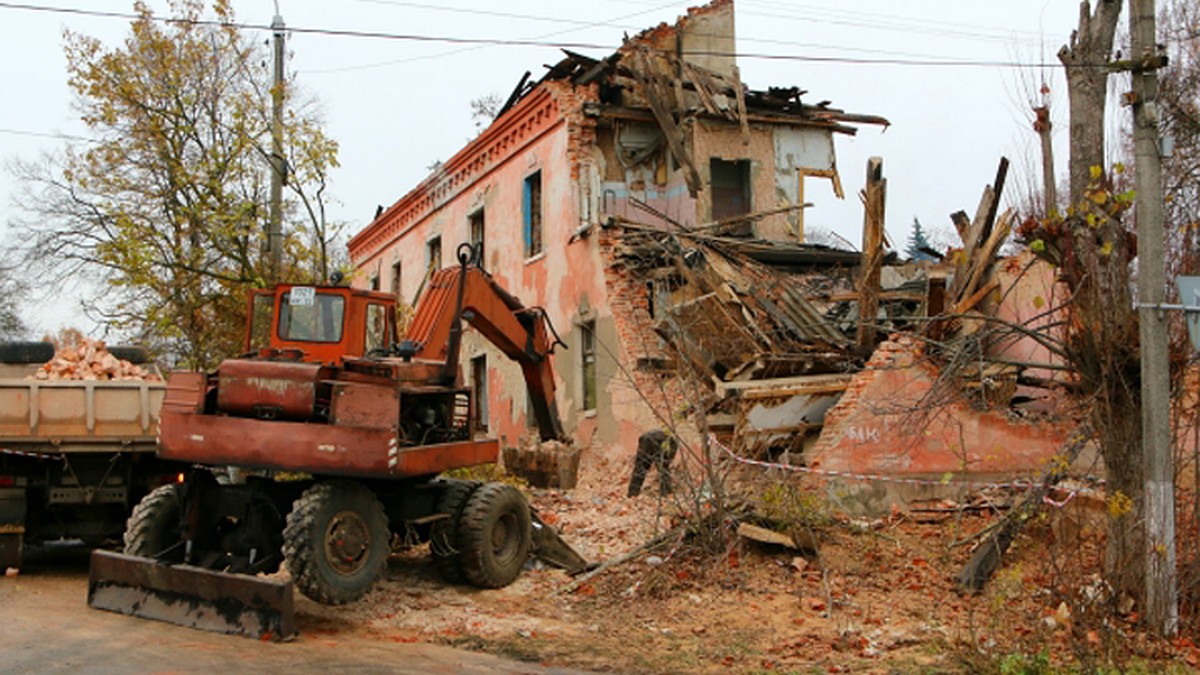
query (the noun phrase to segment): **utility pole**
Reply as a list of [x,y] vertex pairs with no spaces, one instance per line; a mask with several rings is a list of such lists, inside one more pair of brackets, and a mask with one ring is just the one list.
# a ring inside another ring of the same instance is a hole
[[1146,618],[1151,628],[1163,636],[1173,636],[1178,628],[1173,459],[1169,426],[1169,366],[1167,324],[1164,312],[1154,307],[1165,302],[1166,289],[1164,257],[1163,194],[1156,100],[1158,57],[1154,0],[1129,0],[1130,19],[1135,155],[1135,177],[1136,189],[1135,214],[1138,238],[1138,282],[1141,377],[1142,437],[1145,469],[1146,577]]
[[281,282],[282,258],[282,191],[287,169],[283,148],[283,118],[285,81],[284,77],[285,25],[276,2],[276,13],[272,22],[274,57],[274,79],[272,89],[272,145],[270,161],[272,166],[267,244],[270,255],[270,283]]

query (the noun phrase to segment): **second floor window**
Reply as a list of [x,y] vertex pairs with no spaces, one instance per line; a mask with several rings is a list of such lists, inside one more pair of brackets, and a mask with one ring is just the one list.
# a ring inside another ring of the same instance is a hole
[[543,225],[541,172],[539,171],[527,177],[524,182],[523,204],[524,226],[525,257],[529,258],[539,255],[543,250]]
[[477,251],[480,263],[484,261],[485,222],[484,209],[480,208],[469,216],[470,238],[470,242]]

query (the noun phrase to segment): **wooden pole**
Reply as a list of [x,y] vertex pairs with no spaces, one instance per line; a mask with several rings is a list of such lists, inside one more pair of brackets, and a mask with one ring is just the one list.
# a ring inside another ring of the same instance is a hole
[[1050,133],[1051,129],[1050,110],[1048,102],[1043,102],[1043,106],[1033,108],[1035,114],[1034,129],[1038,134],[1041,142],[1043,170],[1044,209],[1047,217],[1051,216],[1057,212],[1057,198],[1055,178],[1054,160]]
[[1173,636],[1178,630],[1178,603],[1176,579],[1176,550],[1174,502],[1174,472],[1169,423],[1169,375],[1168,330],[1164,312],[1152,306],[1165,302],[1166,288],[1164,265],[1163,195],[1156,104],[1157,94],[1155,0],[1130,0],[1130,28],[1133,60],[1143,62],[1132,71],[1136,189],[1135,216],[1138,235],[1138,281],[1141,376],[1142,436],[1145,472],[1146,572],[1146,619],[1151,629],[1163,636]]
[[866,185],[863,192],[864,214],[863,253],[858,290],[860,314],[857,335],[857,345],[865,355],[874,349],[877,331],[877,317],[879,305],[880,278],[883,258],[886,182],[882,173],[882,159],[878,157],[868,159]]

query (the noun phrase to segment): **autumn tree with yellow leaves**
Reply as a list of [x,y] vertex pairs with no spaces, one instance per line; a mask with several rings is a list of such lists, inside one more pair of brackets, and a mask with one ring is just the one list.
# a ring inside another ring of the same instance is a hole
[[[169,20],[157,17],[139,1],[129,35],[121,46],[112,49],[93,37],[66,31],[65,42],[69,83],[91,138],[72,142],[61,156],[19,165],[27,216],[17,225],[30,261],[61,276],[89,275],[102,292],[89,303],[100,319],[172,355],[184,367],[206,368],[239,351],[248,289],[264,283],[269,264],[266,248],[267,204],[270,180],[272,77],[262,39],[242,34],[228,0],[214,0],[209,19],[202,0],[173,0]],[[297,100],[292,84],[286,82],[285,151],[289,173],[286,185],[283,279],[302,283],[324,280],[330,271],[331,245],[340,229],[326,220],[328,172],[337,165],[337,144],[323,134],[319,118]]]

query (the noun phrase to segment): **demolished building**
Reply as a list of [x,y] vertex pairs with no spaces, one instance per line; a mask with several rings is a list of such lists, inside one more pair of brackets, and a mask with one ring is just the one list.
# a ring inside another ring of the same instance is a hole
[[[528,305],[543,307],[570,349],[556,354],[561,412],[576,442],[593,447],[633,447],[640,432],[662,425],[674,408],[658,393],[669,360],[652,328],[665,307],[654,286],[635,273],[636,239],[651,241],[660,233],[687,232],[727,240],[744,255],[781,264],[856,264],[857,254],[802,247],[805,180],[826,182],[840,195],[833,136],[855,132],[854,123],[886,124],[882,118],[847,114],[824,103],[812,106],[797,87],[748,90],[740,81],[734,57],[734,14],[731,0],[719,0],[691,10],[674,25],[661,25],[628,39],[614,54],[599,60],[570,52],[535,83],[522,82],[492,124],[433,174],[384,211],[349,243],[352,261],[367,274],[359,282],[413,298],[431,269],[446,264],[459,241],[483,245],[483,265]],[[484,402],[475,423],[511,445],[528,433],[529,421],[519,373],[480,339],[464,341],[465,376]],[[774,308],[791,329],[820,331],[799,293],[777,290],[784,303]],[[705,315],[719,297],[697,297],[682,311]],[[762,350],[746,322],[738,321],[748,340],[740,346],[750,354]],[[661,289],[676,283],[664,276]]]
[[[884,437],[874,445],[855,442],[856,415],[837,411],[838,430],[819,441],[826,415],[850,387],[855,402],[880,393],[858,380],[879,364],[872,350],[893,331],[923,332],[930,326],[924,317],[986,304],[998,287],[990,272],[999,242],[995,199],[962,231],[968,254],[980,249],[979,264],[956,271],[954,263],[884,269],[881,189],[874,219],[870,180],[865,196],[869,232],[863,254],[804,243],[804,197],[818,186],[842,197],[834,140],[863,124],[887,125],[883,117],[847,113],[824,102],[812,105],[798,86],[752,90],[743,84],[735,61],[733,0],[718,0],[628,39],[614,54],[598,59],[570,52],[533,84],[525,76],[489,127],[350,240],[351,259],[364,274],[355,282],[414,299],[433,270],[447,264],[460,241],[481,248],[481,264],[528,306],[541,306],[568,348],[555,354],[559,410],[576,446],[612,457],[630,457],[642,432],[704,415],[703,427],[730,437],[738,451],[753,456],[793,454],[796,461],[845,468],[886,465],[861,458],[897,453]],[[533,435],[520,370],[469,330],[463,342],[464,376],[477,397],[474,426],[510,447]],[[934,461],[892,462],[897,471],[942,473],[945,463],[939,454]],[[972,469],[959,460],[951,470]]]

